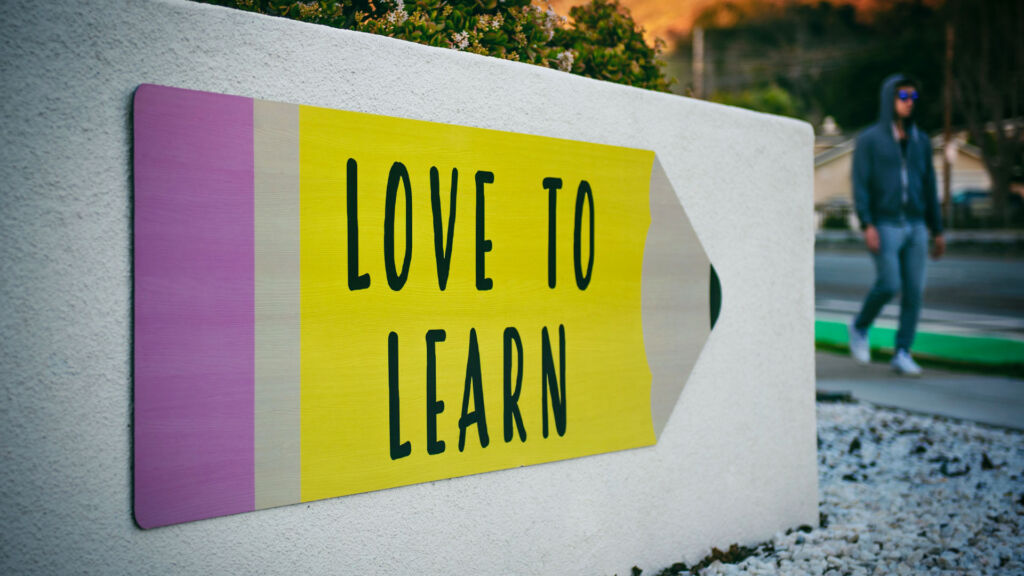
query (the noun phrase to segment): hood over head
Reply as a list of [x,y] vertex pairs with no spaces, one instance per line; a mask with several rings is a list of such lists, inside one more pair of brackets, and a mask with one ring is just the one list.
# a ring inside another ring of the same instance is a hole
[[[893,124],[894,119],[894,101],[897,87],[901,85],[912,85],[920,91],[918,82],[912,78],[904,74],[897,73],[889,76],[883,81],[880,91],[880,103],[879,122],[885,125]],[[914,113],[908,120],[912,124],[914,120]],[[916,114],[916,104],[914,110]]]

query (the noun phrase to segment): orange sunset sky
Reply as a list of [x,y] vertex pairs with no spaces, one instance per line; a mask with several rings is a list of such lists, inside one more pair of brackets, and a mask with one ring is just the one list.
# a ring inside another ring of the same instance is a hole
[[[645,29],[648,42],[653,43],[654,38],[659,37],[668,42],[671,49],[674,35],[688,32],[695,17],[708,6],[714,4],[716,0],[619,0],[623,5],[630,9],[635,21]],[[832,0],[832,4],[851,4],[868,14],[875,8],[887,4],[886,0]],[[570,7],[588,2],[590,0],[551,0],[551,5],[559,15],[568,16]],[[787,0],[730,0],[734,5],[758,4],[783,5]],[[798,0],[807,3],[815,3],[821,0]]]

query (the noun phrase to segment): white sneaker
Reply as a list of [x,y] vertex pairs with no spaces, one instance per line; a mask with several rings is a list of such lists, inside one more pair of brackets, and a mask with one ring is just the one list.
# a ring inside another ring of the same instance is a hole
[[893,370],[902,376],[919,377],[922,373],[922,369],[912,358],[909,353],[904,350],[900,349],[896,353],[892,359],[891,364]]
[[871,359],[869,342],[867,333],[859,331],[852,322],[848,327],[849,341],[849,348],[852,356],[859,364],[869,364]]

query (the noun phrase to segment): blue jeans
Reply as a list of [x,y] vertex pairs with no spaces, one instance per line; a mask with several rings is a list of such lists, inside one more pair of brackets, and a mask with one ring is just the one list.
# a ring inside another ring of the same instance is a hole
[[929,238],[927,228],[921,222],[905,222],[896,224],[880,223],[876,225],[880,242],[879,252],[873,255],[876,271],[876,282],[867,296],[853,326],[862,331],[866,331],[883,308],[897,292],[902,293],[899,323],[895,344],[895,348],[909,351],[913,342],[920,313],[924,287]]

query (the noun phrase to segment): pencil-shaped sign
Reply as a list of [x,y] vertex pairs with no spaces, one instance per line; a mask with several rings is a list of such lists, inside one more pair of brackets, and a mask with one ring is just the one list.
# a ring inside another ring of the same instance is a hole
[[135,517],[145,528],[307,501],[655,444],[711,329],[715,282],[708,260],[654,153],[649,151],[296,105],[143,84],[134,101],[135,151]]

